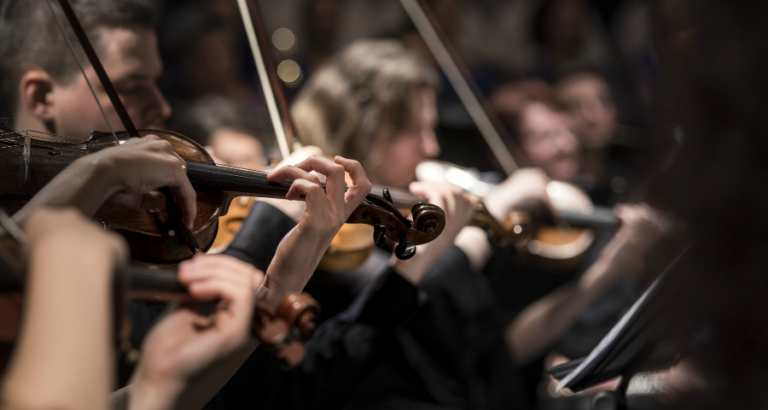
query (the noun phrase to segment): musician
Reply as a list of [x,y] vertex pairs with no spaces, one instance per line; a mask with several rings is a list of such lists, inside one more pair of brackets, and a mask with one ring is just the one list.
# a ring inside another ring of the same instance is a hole
[[[0,51],[2,69],[1,90],[15,129],[26,129],[50,132],[70,137],[87,138],[91,130],[109,130],[99,110],[93,108],[94,102],[85,79],[80,73],[66,42],[45,2],[8,1],[3,4],[1,27],[3,40]],[[171,109],[155,82],[164,69],[157,50],[157,39],[153,30],[154,12],[148,3],[141,1],[108,2],[85,0],[74,3],[76,13],[96,49],[130,116],[138,129],[158,129],[171,114]],[[76,47],[79,59],[85,66],[87,78],[94,87],[110,124],[121,124],[118,117],[106,94],[80,48]],[[74,45],[79,43],[67,26],[65,16],[58,14]]]
[[[257,374],[268,368],[264,375],[281,385],[256,399],[263,402],[278,401],[280,391],[306,391],[307,384],[330,383],[329,387],[304,396],[329,407],[341,402],[377,359],[380,343],[416,308],[417,292],[411,281],[419,281],[425,270],[453,240],[450,226],[431,252],[423,250],[414,258],[370,285],[347,314],[335,318],[319,329],[309,350],[305,368],[286,371],[275,358],[270,357],[255,365]],[[47,57],[64,49],[54,31],[27,32],[30,24],[50,28],[56,25],[49,12],[35,4],[12,1],[4,4],[0,30],[5,34],[29,33],[29,38],[22,36],[17,41],[29,47],[12,47],[4,43],[3,56],[12,59],[18,56],[22,64],[2,67],[11,77],[3,76],[4,86],[14,96],[15,127],[41,128],[51,132],[80,135],[104,126],[95,105],[82,102],[89,98],[83,81],[71,75],[48,74],[58,68],[42,57],[48,45],[59,45]],[[20,220],[36,206],[73,204],[90,215],[107,199],[118,202],[126,200],[113,194],[129,194],[130,200],[122,203],[144,209],[164,206],[152,191],[160,186],[176,186],[174,199],[182,205],[185,223],[189,224],[194,216],[194,195],[185,193],[187,180],[178,176],[184,162],[168,150],[168,144],[150,136],[98,152],[102,158],[139,156],[146,166],[129,166],[127,161],[89,161],[87,157],[63,172],[55,184],[49,184],[19,215]],[[150,28],[151,9],[137,1],[114,2],[75,2],[75,11],[89,32],[98,39],[97,48],[104,58],[107,73],[115,75],[118,90],[138,128],[158,124],[171,113],[153,81],[161,68],[154,43],[154,34]],[[305,285],[308,276],[289,268],[298,264],[306,268],[320,260],[316,250],[324,251],[328,244],[322,237],[333,220],[313,212],[304,212],[299,221],[274,218],[268,220],[261,235],[258,224],[251,230],[243,229],[242,252],[232,249],[233,255],[253,263],[267,261],[257,266],[264,270],[280,264],[292,276],[275,281],[274,294]],[[279,178],[296,178],[317,183],[317,178],[307,173],[312,170],[332,170],[335,179],[341,177],[345,168],[362,184],[368,180],[352,161],[337,157],[335,165],[321,158],[311,158],[298,167],[275,175]],[[210,374],[203,381],[214,389],[189,388],[185,395],[201,406],[255,348],[252,344],[228,360],[223,373]],[[464,226],[462,220],[470,216],[474,203],[450,188],[430,195],[442,200],[450,220],[458,219],[454,226]],[[92,175],[105,179],[106,189],[89,189]],[[147,327],[155,314],[139,312],[145,323],[134,323],[136,328]],[[112,124],[118,123],[110,103],[102,101]],[[61,102],[77,98],[78,110],[74,112]],[[286,230],[278,235],[270,236],[270,223]],[[259,240],[271,244],[270,253],[261,253]],[[302,182],[295,193],[315,191]],[[284,254],[279,263],[271,262],[276,254]],[[137,88],[122,88],[123,80]],[[355,204],[348,196],[345,208]],[[253,374],[251,365],[247,372],[250,382]],[[349,192],[368,192],[352,187]],[[300,256],[292,252],[304,248]],[[289,398],[300,400],[295,394]]]
[[205,147],[217,163],[256,170],[263,170],[268,163],[266,136],[273,134],[272,130],[258,120],[269,121],[258,116],[258,113],[249,111],[228,98],[219,96],[209,96],[194,101],[180,108],[171,123],[171,127],[178,132],[193,139]]
[[643,143],[636,130],[616,124],[616,110],[608,86],[602,78],[590,72],[578,71],[562,78],[555,88],[540,80],[527,78],[508,84],[495,91],[491,98],[492,105],[499,114],[532,166],[543,168],[551,178],[572,182],[587,192],[595,204],[610,206],[626,201],[637,186],[642,170],[648,167],[642,161]]
[[639,132],[629,127],[621,125],[617,122],[617,110],[609,87],[605,79],[599,74],[586,71],[577,71],[560,79],[555,86],[555,97],[557,105],[562,108],[574,133],[579,140],[581,160],[579,176],[577,180],[590,195],[594,202],[605,205],[625,202],[638,184],[642,167],[640,155],[644,150],[644,145]]
[[[623,223],[622,232],[580,279],[547,296],[557,286],[525,296],[530,309],[517,308],[515,322],[504,316],[506,332],[497,327],[495,293],[499,299],[505,298],[503,291],[497,292],[485,276],[478,275],[493,252],[481,231],[476,237],[473,228],[466,228],[457,236],[456,246],[442,256],[452,264],[435,263],[420,285],[429,296],[429,301],[407,325],[397,330],[398,343],[390,347],[387,358],[366,382],[351,403],[350,407],[417,408],[437,404],[462,408],[469,407],[486,400],[497,400],[488,405],[528,405],[513,363],[526,364],[538,357],[563,334],[583,310],[625,275],[638,267],[634,255],[641,255],[665,227],[648,207],[635,206],[617,210]],[[298,130],[305,142],[319,146],[327,152],[357,155],[375,183],[406,188],[415,178],[416,165],[440,152],[433,131],[435,117],[433,73],[396,43],[385,41],[358,41],[340,52],[319,69],[300,94],[293,108]],[[568,179],[578,171],[578,141],[565,125],[560,114],[544,104],[529,104],[526,113],[526,132],[538,145],[530,149],[543,168],[554,177]],[[532,200],[542,200],[547,179],[541,171],[525,170],[514,175],[486,198],[485,203],[500,220],[513,208]],[[556,144],[554,151],[540,140],[541,136],[564,139],[568,144]],[[430,185],[412,183],[411,189],[417,193]],[[511,262],[507,260],[501,269],[509,276]],[[474,238],[465,243],[461,238]]]
[[[77,210],[40,208],[31,214],[25,223],[26,240],[24,253],[28,259],[25,292],[25,310],[19,338],[0,392],[0,408],[7,409],[67,408],[88,409],[108,409],[108,395],[114,384],[113,337],[115,314],[114,308],[121,305],[113,299],[115,280],[127,268],[128,250],[124,240],[88,221]],[[152,409],[172,409],[185,387],[200,370],[241,347],[247,340],[255,300],[253,291],[262,283],[263,275],[250,265],[224,255],[188,260],[179,266],[179,281],[188,288],[191,295],[199,300],[221,299],[215,310],[207,319],[192,310],[178,309],[168,313],[153,329],[145,343],[143,356],[131,387],[131,408]]]

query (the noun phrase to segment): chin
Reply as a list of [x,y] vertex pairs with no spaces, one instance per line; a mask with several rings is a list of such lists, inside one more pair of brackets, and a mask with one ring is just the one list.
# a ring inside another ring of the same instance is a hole
[[564,165],[562,166],[556,167],[553,171],[550,176],[554,179],[567,181],[573,178],[577,175],[578,171],[578,167],[571,165]]

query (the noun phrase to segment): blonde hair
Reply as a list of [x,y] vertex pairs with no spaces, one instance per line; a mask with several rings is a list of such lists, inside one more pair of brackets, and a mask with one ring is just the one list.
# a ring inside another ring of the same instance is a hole
[[403,47],[399,42],[391,40],[363,40],[357,41],[341,50],[319,68],[299,95],[291,110],[300,137],[305,144],[318,146],[328,155],[339,155],[360,161],[370,176],[374,176],[381,165],[381,158],[377,158],[378,148],[394,140],[398,132],[407,127],[412,119],[412,94],[419,90],[436,90],[438,86],[437,74],[432,69]]

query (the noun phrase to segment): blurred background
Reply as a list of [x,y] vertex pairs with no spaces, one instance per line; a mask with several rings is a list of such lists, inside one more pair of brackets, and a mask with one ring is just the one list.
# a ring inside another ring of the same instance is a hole
[[[566,110],[575,111],[585,132],[609,133],[611,143],[635,149],[642,145],[642,130],[646,126],[657,80],[649,19],[650,1],[640,0],[431,0],[425,3],[431,8],[448,40],[455,48],[481,91],[500,115],[514,110],[519,93],[565,94],[566,80],[580,74],[574,93],[581,93],[577,107],[563,101]],[[194,137],[195,131],[178,129],[188,127],[190,116],[197,118],[211,107],[232,104],[247,113],[249,133],[256,133],[268,156],[273,156],[276,142],[236,1],[212,0],[187,1],[159,0],[158,34],[166,71],[160,81],[161,88],[175,110],[168,127]],[[362,38],[395,38],[428,61],[435,62],[398,0],[258,0],[279,74],[290,103],[319,65],[347,44]],[[442,148],[440,159],[486,171],[496,170],[475,126],[444,76],[438,103],[439,113],[438,138]]]

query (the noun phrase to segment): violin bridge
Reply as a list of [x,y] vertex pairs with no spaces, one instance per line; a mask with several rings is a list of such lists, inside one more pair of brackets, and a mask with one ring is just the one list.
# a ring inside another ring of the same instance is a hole
[[30,134],[27,128],[24,140],[23,158],[25,166],[25,181],[30,181],[29,174],[29,168],[31,161],[31,139]]

